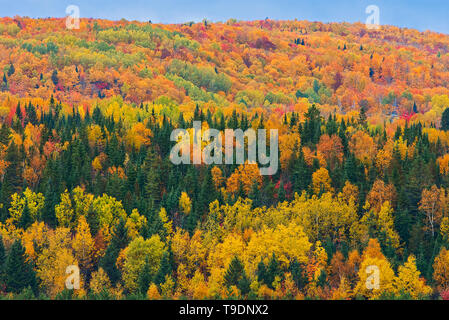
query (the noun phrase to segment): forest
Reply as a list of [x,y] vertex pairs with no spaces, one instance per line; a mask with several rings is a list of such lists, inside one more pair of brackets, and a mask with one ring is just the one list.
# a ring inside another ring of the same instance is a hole
[[[81,19],[79,29],[67,30],[64,18],[37,19],[18,17],[0,18],[0,299],[316,299],[321,300],[396,299],[449,300],[449,35],[383,25],[381,30],[369,30],[362,24],[262,20],[166,24],[121,20]],[[279,170],[273,175],[260,175],[258,164],[173,164],[169,159],[172,130],[192,127],[194,121],[200,121],[203,129],[277,129],[279,133]],[[80,267],[80,289],[66,288],[66,267],[73,265]],[[373,265],[379,272],[379,285],[373,289],[367,285]]]

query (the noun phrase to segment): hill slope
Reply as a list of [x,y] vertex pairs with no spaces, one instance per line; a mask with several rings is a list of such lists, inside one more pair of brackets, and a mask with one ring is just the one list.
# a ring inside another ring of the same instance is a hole
[[347,112],[365,106],[370,113],[392,112],[392,106],[399,106],[399,112],[412,111],[415,102],[415,111],[426,112],[432,107],[431,100],[435,94],[448,94],[449,66],[449,36],[387,26],[378,31],[370,31],[362,24],[331,23],[327,24],[303,21],[265,21],[213,23],[192,23],[181,25],[155,25],[147,23],[82,19],[79,30],[66,30],[64,19],[3,18],[0,22],[0,70],[4,71],[2,91],[21,97],[39,97],[47,100],[53,94],[56,99],[75,105],[100,97],[122,96],[125,101],[136,103],[155,101],[163,96],[171,99],[177,104],[185,104],[192,101],[213,106],[261,107],[300,110],[304,96],[309,101],[323,106],[322,110]]

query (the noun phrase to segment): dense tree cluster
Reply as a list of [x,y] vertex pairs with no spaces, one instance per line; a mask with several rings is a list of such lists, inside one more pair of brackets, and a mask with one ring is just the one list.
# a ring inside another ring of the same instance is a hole
[[[80,30],[65,30],[61,19],[1,18],[0,29],[0,67],[3,71],[0,83],[0,296],[7,298],[88,298],[92,299],[159,298],[372,299],[449,298],[449,118],[449,37],[386,26],[382,32],[368,31],[360,24],[325,24],[300,21],[267,21],[157,25],[135,22],[82,19]],[[175,128],[192,128],[194,121],[201,121],[203,129],[278,129],[280,167],[274,176],[260,176],[258,164],[210,165],[174,165],[168,158],[174,143],[169,137]],[[66,266],[78,265],[81,272],[81,289],[66,290]],[[380,269],[380,288],[371,291],[366,287],[369,267]]]

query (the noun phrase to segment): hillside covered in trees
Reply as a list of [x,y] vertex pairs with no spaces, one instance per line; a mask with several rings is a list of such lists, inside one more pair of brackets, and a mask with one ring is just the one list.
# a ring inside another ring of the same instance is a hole
[[[78,30],[66,30],[64,19],[14,18],[0,18],[0,298],[154,299],[449,299],[449,56],[449,35],[383,26],[381,30],[369,30],[362,24],[262,20],[247,22],[231,20],[224,23],[207,22],[164,25],[140,22],[82,19]],[[174,165],[169,159],[172,130],[192,127],[193,121],[202,121],[202,128],[278,129],[280,168],[274,176],[260,176],[257,164],[227,165]],[[81,288],[73,291],[66,288],[66,267],[77,264],[81,272]],[[379,268],[380,286],[372,290],[366,287],[368,266]]]

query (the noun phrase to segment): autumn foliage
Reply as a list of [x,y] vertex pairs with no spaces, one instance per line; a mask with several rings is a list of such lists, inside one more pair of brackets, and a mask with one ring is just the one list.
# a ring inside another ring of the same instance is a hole
[[[367,30],[363,24],[327,23],[300,21],[238,21],[171,24],[81,19],[80,30],[67,30],[63,19],[0,18],[0,298],[145,299],[400,299],[449,298],[449,134],[441,124],[442,114],[449,106],[449,35],[385,26],[380,30]],[[172,130],[191,128],[193,121],[201,121],[203,129],[278,129],[280,169],[272,176],[260,176],[259,163],[175,165],[169,160]],[[70,265],[80,266],[81,289],[66,290],[66,269]],[[369,287],[373,270],[379,270],[379,287]]]

